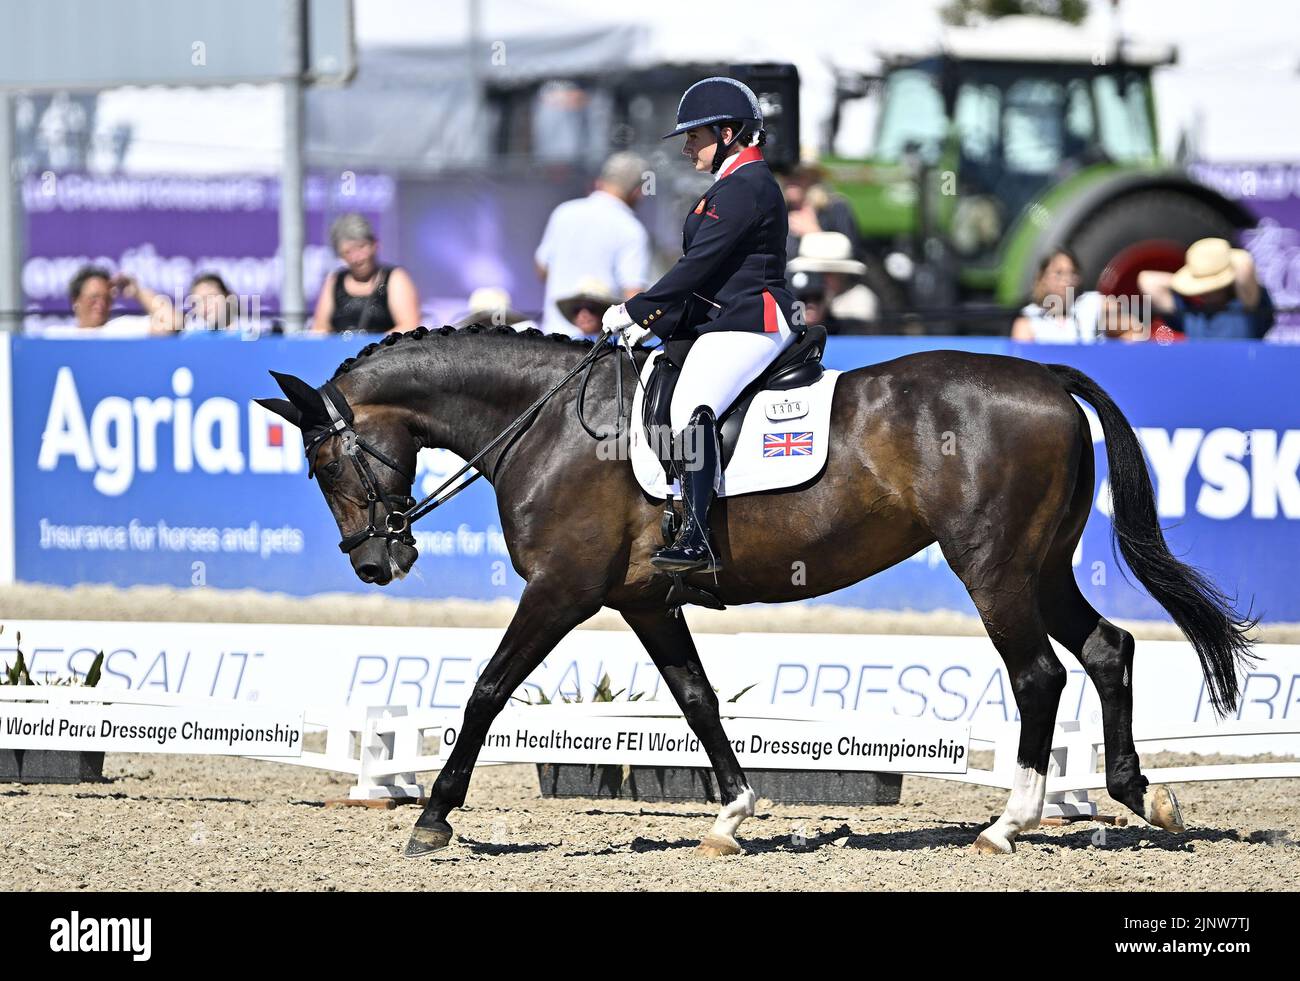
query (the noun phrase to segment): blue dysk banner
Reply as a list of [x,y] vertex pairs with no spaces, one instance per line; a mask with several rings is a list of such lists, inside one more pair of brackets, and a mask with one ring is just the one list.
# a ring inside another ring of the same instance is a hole
[[[369,592],[337,548],[339,534],[316,486],[307,480],[299,432],[251,401],[278,393],[266,370],[289,371],[318,385],[362,345],[358,340],[194,338],[160,341],[50,341],[17,337],[11,342],[15,569],[18,580],[62,584],[89,582],[261,589],[303,595],[332,591]],[[1095,378],[1118,402],[1139,434],[1151,465],[1160,516],[1175,554],[1208,570],[1226,591],[1271,621],[1300,620],[1300,594],[1293,587],[1300,545],[1300,400],[1295,397],[1300,348],[1233,342],[1172,345],[1033,346],[997,339],[831,338],[826,363],[845,370],[923,350],[950,347],[1069,363]],[[392,596],[485,598],[517,597],[522,587],[510,564],[491,487],[481,481],[418,525],[420,558],[408,579],[382,588]],[[819,600],[871,608],[973,611],[965,592],[934,545],[883,574]],[[1099,469],[1094,511],[1074,563],[1082,590],[1105,615],[1132,618],[1163,617],[1153,600],[1128,582],[1111,553],[1104,448],[1094,426]],[[462,463],[446,450],[423,452],[414,495],[422,497]]]

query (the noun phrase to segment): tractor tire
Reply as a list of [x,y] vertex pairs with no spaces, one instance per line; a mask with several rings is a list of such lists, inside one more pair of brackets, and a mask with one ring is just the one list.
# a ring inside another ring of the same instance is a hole
[[1105,271],[1108,283],[1122,283],[1125,292],[1135,282],[1137,269],[1107,267],[1122,254],[1128,254],[1130,266],[1144,254],[1161,254],[1164,261],[1156,265],[1167,266],[1196,240],[1209,237],[1232,239],[1236,229],[1233,223],[1211,205],[1176,191],[1139,191],[1121,197],[1104,205],[1085,220],[1070,238],[1069,245],[1079,261],[1082,288],[1093,289]]

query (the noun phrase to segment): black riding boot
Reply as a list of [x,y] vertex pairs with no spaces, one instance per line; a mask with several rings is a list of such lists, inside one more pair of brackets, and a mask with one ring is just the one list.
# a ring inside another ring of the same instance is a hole
[[709,540],[709,513],[720,471],[720,449],[717,421],[711,409],[701,405],[693,413],[683,436],[684,440],[693,440],[697,451],[694,461],[684,461],[682,485],[684,517],[676,539],[672,545],[658,549],[651,558],[652,565],[661,570],[672,572],[715,572],[721,569],[720,561],[711,552]]

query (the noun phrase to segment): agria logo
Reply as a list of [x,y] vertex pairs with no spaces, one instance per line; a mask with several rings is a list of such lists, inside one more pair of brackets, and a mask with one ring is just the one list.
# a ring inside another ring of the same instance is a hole
[[303,448],[299,431],[250,400],[244,407],[230,398],[212,397],[195,404],[190,397],[195,383],[190,368],[182,367],[172,372],[170,396],[104,397],[88,409],[83,404],[72,369],[65,366],[58,370],[41,441],[37,467],[45,472],[55,470],[69,457],[80,471],[92,473],[94,489],[107,496],[120,496],[130,488],[137,473],[148,473],[169,467],[176,473],[236,474],[245,472],[275,474],[300,472],[303,467]]

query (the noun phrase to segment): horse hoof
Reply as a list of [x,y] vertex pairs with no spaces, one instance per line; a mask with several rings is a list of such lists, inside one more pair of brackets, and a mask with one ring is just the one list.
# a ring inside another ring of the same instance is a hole
[[1163,784],[1152,789],[1146,808],[1147,812],[1144,817],[1150,824],[1172,833],[1181,833],[1186,830],[1177,800],[1172,790]]
[[422,827],[418,825],[414,828],[402,856],[408,858],[418,858],[427,856],[448,846],[452,833],[451,827],[444,822],[440,822],[432,827]]
[[1008,840],[1003,843],[981,832],[973,846],[973,851],[978,854],[1005,855],[1015,852],[1014,843]]
[[703,858],[713,859],[743,854],[744,850],[734,839],[710,834],[701,841],[695,850],[697,855]]

